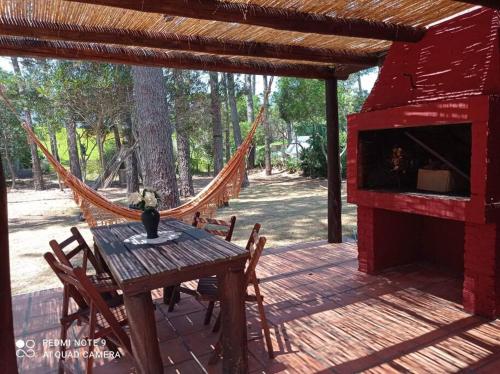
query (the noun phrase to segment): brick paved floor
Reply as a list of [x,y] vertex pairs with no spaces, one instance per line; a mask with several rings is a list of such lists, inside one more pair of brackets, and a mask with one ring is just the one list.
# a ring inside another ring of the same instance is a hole
[[[404,372],[427,373],[447,373],[463,371],[474,373],[500,373],[500,320],[492,321],[468,315],[461,308],[461,280],[425,264],[414,264],[396,268],[377,276],[370,276],[357,271],[356,244],[333,245],[322,242],[313,242],[269,250],[262,258],[258,268],[268,316],[272,329],[275,359],[268,360],[255,306],[248,303],[249,371],[256,373],[391,373]],[[205,306],[186,295],[173,313],[168,313],[159,291],[154,294],[161,351],[166,373],[187,373],[220,372],[220,365],[214,367],[207,364],[217,337],[203,322]],[[50,373],[56,371],[57,361],[54,357],[55,348],[43,344],[43,339],[57,339],[59,332],[58,323],[61,295],[59,288],[14,297],[15,334],[18,339],[35,339],[35,358],[19,358],[20,373]],[[133,373],[133,363],[129,358],[117,360],[97,360],[94,373]],[[75,373],[83,372],[84,364],[81,359],[68,359],[68,367]],[[85,337],[85,331],[75,325],[70,334],[71,339]]]

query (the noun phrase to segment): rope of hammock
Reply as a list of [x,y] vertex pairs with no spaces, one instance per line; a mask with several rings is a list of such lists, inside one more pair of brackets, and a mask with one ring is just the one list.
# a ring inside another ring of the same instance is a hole
[[[217,208],[228,202],[232,198],[238,197],[243,182],[246,169],[246,157],[252,144],[252,140],[258,127],[263,121],[265,113],[265,108],[271,88],[272,78],[264,95],[264,103],[261,107],[245,139],[231,158],[211,182],[189,201],[177,207],[159,212],[162,218],[168,217],[180,219],[191,219],[195,213],[199,212],[207,216],[212,216]],[[69,172],[49,151],[36,135],[31,127],[20,119],[22,126],[26,132],[29,139],[37,145],[61,179],[73,192],[75,201],[81,210],[87,222],[91,227],[127,221],[140,221],[142,211],[131,209],[112,202],[90,187]],[[19,118],[13,106],[0,89],[0,95],[7,105],[14,113]]]

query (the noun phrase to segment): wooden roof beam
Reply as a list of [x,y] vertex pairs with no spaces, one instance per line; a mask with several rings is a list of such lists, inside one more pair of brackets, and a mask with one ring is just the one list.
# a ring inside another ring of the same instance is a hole
[[340,79],[347,79],[349,74],[362,69],[361,67],[342,65],[335,68],[325,65],[298,63],[293,64],[246,59],[235,57],[231,58],[211,55],[196,54],[188,52],[168,51],[163,51],[141,48],[126,47],[89,43],[80,43],[60,41],[49,41],[34,39],[0,36],[0,55],[42,58],[52,58],[72,60],[83,60],[122,64],[164,67],[183,69],[204,70],[263,75],[286,76],[321,79],[335,78]]
[[500,1],[498,0],[453,0],[455,1],[468,4],[480,6],[487,7],[500,10]]
[[226,40],[196,36],[194,37],[175,34],[156,33],[132,30],[124,30],[112,28],[101,28],[44,22],[29,23],[0,17],[0,34],[5,35],[37,38],[41,39],[127,45],[174,50],[180,50],[207,53],[224,55],[299,60],[332,63],[351,64],[367,66],[377,65],[378,59],[377,55],[358,54],[347,51],[340,51],[291,45],[256,42],[249,42]]
[[414,27],[405,25],[354,18],[345,18],[335,17],[314,13],[301,12],[290,8],[279,8],[263,6],[252,4],[227,2],[218,0],[119,0],[69,0],[84,3],[117,7],[146,12],[160,13],[168,15],[199,19],[245,24],[298,32],[345,36],[405,42],[417,42],[424,36],[426,29],[422,27]]

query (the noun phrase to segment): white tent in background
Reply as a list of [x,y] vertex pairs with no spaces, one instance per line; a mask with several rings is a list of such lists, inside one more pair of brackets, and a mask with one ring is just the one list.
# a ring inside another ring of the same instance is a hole
[[311,137],[309,136],[296,136],[295,138],[285,151],[285,154],[289,157],[294,158],[298,158],[302,152],[310,147],[310,143]]

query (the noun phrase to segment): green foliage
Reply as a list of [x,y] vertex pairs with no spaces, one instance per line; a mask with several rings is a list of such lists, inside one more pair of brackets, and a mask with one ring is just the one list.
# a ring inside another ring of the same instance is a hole
[[[87,150],[88,155],[87,168],[87,179],[93,180],[99,176],[100,172],[99,156],[97,151],[96,138],[90,135],[83,129],[79,128],[77,131],[77,137],[80,139]],[[69,168],[69,155],[67,143],[67,136],[65,128],[61,128],[56,133],[56,138],[58,146],[58,151],[61,164],[67,168]],[[112,137],[108,137],[104,143],[104,155],[106,163],[112,158],[116,151],[115,142]],[[40,137],[45,146],[49,147],[50,143],[49,142],[48,135],[41,135]]]
[[170,107],[170,119],[176,126],[182,126],[189,135],[191,150],[191,169],[196,173],[201,173],[206,172],[210,169],[213,157],[210,112],[210,103],[207,88],[207,83],[203,81],[203,73],[196,71],[192,71],[168,69],[165,76]]
[[[311,147],[301,156],[301,164],[305,175],[313,177],[326,177],[326,152],[325,85],[324,81],[292,78],[280,78],[277,85],[277,90],[273,96],[273,101],[278,110],[277,114],[286,123],[290,124],[294,133],[299,136],[304,135],[311,136]],[[367,96],[368,92],[362,89],[360,79],[362,75],[371,71],[367,71],[354,74],[346,81],[339,81],[338,86],[339,119],[340,127],[339,132],[342,171],[345,176],[346,164],[346,157],[345,153],[347,133],[347,116],[351,113],[358,112]]]
[[[69,166],[65,125],[73,119],[77,125],[77,134],[80,150],[85,149],[86,153],[81,162],[89,179],[95,178],[100,172],[98,139],[103,145],[101,149],[104,161],[109,160],[116,151],[112,131],[113,127],[120,127],[125,117],[129,118],[133,101],[130,68],[119,65],[49,60],[21,59],[21,63],[26,89],[22,97],[18,94],[16,77],[12,73],[0,72],[0,80],[20,114],[24,108],[30,108],[35,130],[49,148],[49,135],[55,135],[62,165]],[[303,169],[304,174],[314,177],[326,176],[325,81],[290,78],[280,78],[275,81],[275,87],[270,102],[267,119],[271,130],[272,161],[274,166],[293,172]],[[165,81],[167,88],[167,101],[170,107],[169,120],[177,126],[182,125],[188,132],[191,148],[191,167],[194,172],[203,173],[212,169],[213,159],[213,139],[207,73],[195,71],[177,71],[165,69]],[[26,138],[15,117],[2,107],[0,111],[0,152],[12,158],[17,167],[29,167],[31,162]],[[354,74],[348,81],[339,81],[338,97],[339,101],[340,143],[342,167],[345,172],[345,152],[347,115],[359,110],[368,93],[359,86],[358,74]],[[243,138],[247,135],[251,125],[248,121],[246,110],[248,88],[242,75],[235,75],[235,89],[238,114]],[[285,158],[282,153],[292,135],[311,135],[311,146],[298,160]],[[224,84],[221,83],[221,100],[223,127],[229,129],[229,141],[231,152],[236,150],[234,142]],[[256,163],[264,165],[264,135],[263,126],[259,126],[254,139],[256,146]],[[262,95],[258,92],[254,97],[254,114],[262,104]],[[181,79],[174,79],[174,72],[180,73]],[[176,107],[175,98],[180,99],[180,107]]]
[[[4,163],[10,160],[14,168],[29,168],[31,165],[31,157],[25,133],[21,127],[17,116],[8,108],[6,104],[2,102],[0,106],[0,151]],[[16,109],[20,114],[23,103],[18,93],[17,79],[13,74],[0,70],[0,83],[2,84],[4,92]],[[6,166],[5,170],[10,174],[10,168]]]
[[294,158],[287,158],[285,162],[285,168],[287,172],[291,173],[295,173],[302,169],[301,164],[301,163],[298,159]]
[[321,177],[327,177],[326,130],[326,126],[318,126],[315,132],[311,135],[310,142],[310,147],[303,151],[300,157],[302,170],[304,175],[314,178]]
[[280,116],[286,123],[301,123],[308,122],[313,123],[324,122],[325,110],[325,91],[324,82],[320,80],[303,79],[283,77],[278,80],[277,89],[273,96],[273,100],[276,104]]

